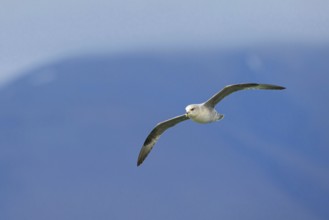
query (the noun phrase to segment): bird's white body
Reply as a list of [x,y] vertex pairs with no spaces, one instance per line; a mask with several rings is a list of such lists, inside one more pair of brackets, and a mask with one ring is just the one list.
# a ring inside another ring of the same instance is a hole
[[214,108],[211,108],[203,104],[192,104],[190,105],[189,105],[185,108],[186,112],[186,116],[190,118],[193,121],[199,123],[209,123],[217,121],[223,118],[224,117],[223,115],[218,113]]

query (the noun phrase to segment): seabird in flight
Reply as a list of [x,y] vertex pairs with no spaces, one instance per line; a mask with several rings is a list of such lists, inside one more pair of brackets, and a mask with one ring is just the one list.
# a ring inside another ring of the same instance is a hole
[[141,149],[138,157],[137,166],[141,165],[163,132],[164,132],[169,128],[174,126],[179,123],[184,121],[190,119],[195,122],[200,123],[209,123],[217,121],[223,118],[224,116],[216,111],[214,108],[221,100],[232,93],[237,91],[251,89],[274,90],[280,90],[285,89],[284,87],[275,85],[267,84],[247,83],[239,84],[229,85],[225,87],[220,91],[211,97],[210,99],[203,103],[199,104],[192,104],[188,105],[185,109],[186,113],[167,120],[159,123],[154,128],[147,137]]

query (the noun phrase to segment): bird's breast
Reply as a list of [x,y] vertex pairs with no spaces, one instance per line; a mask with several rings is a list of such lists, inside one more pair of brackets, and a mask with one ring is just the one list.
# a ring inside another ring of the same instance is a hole
[[205,124],[206,123],[210,123],[218,120],[217,114],[216,111],[209,111],[206,109],[202,111],[201,111],[197,114],[193,115],[189,115],[189,118],[193,121],[199,123]]

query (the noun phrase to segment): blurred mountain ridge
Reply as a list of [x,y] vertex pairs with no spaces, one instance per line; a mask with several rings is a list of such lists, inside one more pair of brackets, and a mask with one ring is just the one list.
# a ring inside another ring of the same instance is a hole
[[[115,55],[103,54],[87,54],[47,63],[30,70],[23,76],[0,90],[0,154],[3,177],[0,219],[18,219],[24,215],[28,219],[54,219],[65,216],[85,219],[83,213],[96,217],[87,209],[79,216],[74,211],[81,210],[77,202],[82,198],[82,204],[100,212],[106,212],[107,206],[92,204],[97,200],[93,195],[98,195],[101,201],[118,208],[112,212],[117,214],[130,202],[122,198],[120,192],[127,196],[144,199],[143,195],[131,191],[147,183],[141,179],[133,185],[133,178],[139,178],[134,169],[139,149],[149,131],[158,122],[183,113],[186,105],[204,101],[228,84],[247,82],[272,83],[288,87],[284,92],[240,92],[224,100],[217,108],[225,114],[225,119],[217,124],[202,126],[186,122],[165,133],[142,167],[146,172],[142,176],[147,176],[179,166],[173,173],[165,172],[154,181],[165,182],[169,179],[187,178],[190,182],[187,189],[202,194],[208,189],[196,185],[194,172],[190,171],[181,176],[183,169],[194,169],[199,175],[208,178],[199,166],[212,166],[228,180],[232,174],[232,181],[239,182],[239,178],[254,169],[252,174],[257,180],[254,186],[245,186],[253,192],[259,186],[270,194],[257,194],[258,200],[252,200],[250,204],[260,205],[269,196],[279,202],[281,197],[289,198],[280,205],[274,202],[264,210],[273,210],[279,207],[284,209],[280,214],[271,218],[291,216],[306,220],[310,215],[316,219],[325,219],[329,214],[325,206],[329,192],[325,183],[328,181],[323,172],[328,165],[327,158],[329,152],[325,147],[329,140],[326,134],[329,123],[328,118],[320,117],[329,110],[326,100],[329,93],[327,83],[329,79],[329,47],[291,47],[287,46],[222,51],[164,52],[150,52]],[[213,176],[209,188],[218,193],[215,182],[229,188],[230,182]],[[284,194],[276,197],[271,194],[273,185]],[[173,197],[182,189],[169,184]],[[242,208],[241,212],[246,214],[248,219],[258,219]],[[253,195],[247,193],[241,196],[248,201]],[[61,203],[72,189],[66,205]],[[217,198],[211,197],[209,203],[216,204]],[[230,161],[231,157],[236,159],[243,158],[242,162]],[[222,168],[216,168],[216,162],[223,164]],[[224,205],[231,208],[237,204],[231,203]],[[226,166],[237,173],[225,171]],[[140,213],[136,207],[131,213]],[[206,140],[202,139],[200,133],[207,136]],[[73,206],[73,210],[66,210],[67,206]],[[216,209],[212,209],[211,213],[218,214]],[[293,156],[290,161],[284,155]],[[159,197],[166,196],[159,191]],[[208,151],[200,150],[200,145]],[[262,145],[271,140],[268,146]],[[313,173],[316,178],[309,178]],[[232,185],[232,192],[237,189]],[[198,206],[196,201],[191,206]],[[275,183],[268,184],[269,179]],[[197,158],[198,163],[192,163]],[[118,205],[115,200],[121,201]]]

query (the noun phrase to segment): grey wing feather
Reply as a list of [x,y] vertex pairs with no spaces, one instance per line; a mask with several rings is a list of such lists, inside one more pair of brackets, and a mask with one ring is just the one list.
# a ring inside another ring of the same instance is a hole
[[181,122],[190,119],[184,114],[159,123],[156,126],[150,133],[146,139],[140,151],[137,163],[137,167],[138,166],[143,163],[143,162],[152,149],[156,142],[159,138],[161,134],[167,130],[168,128],[172,127]]
[[213,107],[224,98],[230,94],[237,91],[249,89],[254,89],[273,90],[281,90],[286,88],[284,87],[275,85],[267,84],[247,83],[243,83],[245,84],[241,84],[229,85],[225,87],[219,92],[213,96],[208,100],[204,103],[207,106]]

